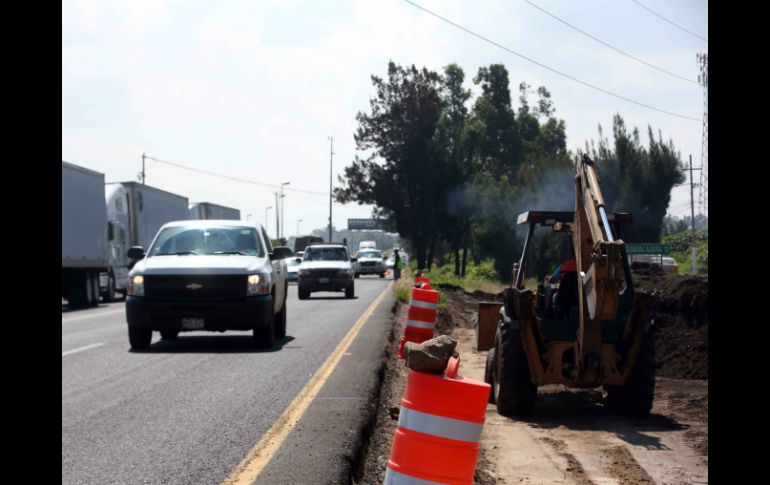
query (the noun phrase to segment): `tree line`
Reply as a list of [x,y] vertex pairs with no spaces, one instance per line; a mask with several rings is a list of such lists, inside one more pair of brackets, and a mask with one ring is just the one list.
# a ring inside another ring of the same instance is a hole
[[[339,179],[342,185],[334,190],[337,202],[375,205],[373,217],[384,219],[389,230],[396,231],[407,240],[419,267],[430,269],[435,259],[450,253],[456,274],[464,277],[469,259],[477,263],[491,258],[501,279],[510,281],[510,268],[522,250],[523,234],[516,224],[518,214],[527,210],[574,210],[574,154],[567,150],[565,121],[557,118],[551,94],[544,85],[534,89],[525,82],[519,83],[517,107],[513,105],[508,71],[501,63],[479,68],[472,81],[481,93],[473,100],[471,90],[465,87],[465,71],[454,63],[445,67],[442,73],[389,62],[386,77],[371,76],[374,92],[368,111],[357,113],[358,126],[354,136],[358,153]],[[628,241],[658,241],[672,186],[683,181],[682,164],[672,142],[656,138],[648,127],[648,147],[641,145],[637,128],[629,132],[619,114],[613,118],[613,142],[605,138],[599,125],[599,142],[586,142],[586,150],[597,163],[604,196],[609,210],[633,212],[634,223],[625,234]],[[560,257],[560,246],[553,234],[544,234],[536,241],[533,268],[541,278]]]

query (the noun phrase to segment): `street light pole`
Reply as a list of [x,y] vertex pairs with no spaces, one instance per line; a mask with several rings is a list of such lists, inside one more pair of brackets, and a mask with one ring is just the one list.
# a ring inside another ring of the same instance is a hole
[[273,208],[272,206],[268,206],[265,210],[265,230],[269,235],[268,228],[268,211]]
[[279,194],[276,190],[275,195],[275,203],[276,225],[276,239],[280,238],[279,237],[279,232],[280,228],[279,221],[280,210],[279,199]]
[[143,185],[145,185],[145,162],[146,156],[144,152],[142,155],[142,165],[141,180]]
[[290,182],[283,182],[285,183],[281,183],[281,196],[280,194],[281,200],[280,204],[281,222],[281,233],[279,237],[283,239],[284,223],[284,202],[283,200],[285,196],[283,192],[285,186],[290,184]]
[[297,222],[297,230],[296,235],[298,238],[300,234],[299,229],[300,222],[304,221],[301,219],[300,218]]
[[329,205],[329,237],[328,235],[329,241],[327,242],[332,243],[332,177],[333,155],[334,155],[333,148],[333,136],[327,138],[330,140],[330,182]]

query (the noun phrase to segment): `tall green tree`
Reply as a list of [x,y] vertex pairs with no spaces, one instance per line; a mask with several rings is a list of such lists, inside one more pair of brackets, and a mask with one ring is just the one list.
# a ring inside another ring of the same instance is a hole
[[632,213],[634,223],[624,228],[624,239],[629,242],[654,242],[659,240],[663,227],[664,220],[671,197],[671,188],[685,180],[681,159],[671,140],[664,142],[659,131],[657,140],[651,127],[648,127],[648,148],[641,145],[638,130],[635,128],[629,133],[621,116],[616,114],[613,119],[613,144],[601,136],[601,126],[599,145],[591,150],[598,167],[603,195],[608,208],[613,211],[626,211]]
[[430,264],[429,251],[435,244],[441,225],[446,219],[444,205],[448,164],[444,147],[438,146],[437,128],[442,115],[441,78],[438,73],[413,66],[405,68],[389,62],[387,80],[373,75],[371,79],[375,89],[375,95],[370,101],[370,112],[357,114],[358,128],[354,137],[358,151],[372,151],[369,157],[361,158],[357,155],[351,165],[345,168],[344,186],[335,190],[336,201],[343,203],[353,201],[363,204],[374,204],[394,219],[399,234],[409,239],[419,266],[426,267]]
[[482,93],[474,105],[474,119],[482,128],[478,146],[477,159],[480,171],[490,173],[496,180],[505,175],[514,185],[518,182],[516,178],[518,167],[522,160],[522,141],[515,115],[511,103],[508,72],[502,64],[493,64],[488,67],[480,67],[477,75],[472,81],[481,87]]
[[445,66],[442,90],[443,112],[439,125],[440,146],[445,147],[448,164],[446,204],[447,220],[442,229],[441,237],[448,242],[454,255],[455,275],[461,275],[460,249],[467,246],[469,237],[471,213],[468,202],[466,182],[473,172],[472,160],[465,149],[466,141],[466,126],[469,114],[466,104],[471,95],[470,90],[464,88],[464,72],[456,63]]

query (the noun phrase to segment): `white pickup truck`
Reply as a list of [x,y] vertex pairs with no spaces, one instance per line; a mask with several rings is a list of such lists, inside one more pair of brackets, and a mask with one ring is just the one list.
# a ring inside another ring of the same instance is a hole
[[126,306],[129,340],[132,349],[144,350],[150,347],[153,331],[160,331],[162,339],[175,339],[182,331],[198,331],[252,330],[256,347],[273,348],[276,340],[286,336],[287,267],[284,259],[293,255],[288,247],[273,247],[263,227],[257,228],[241,221],[225,220],[186,220],[167,223],[161,227],[147,251],[137,245],[128,251],[128,257],[136,262],[129,274],[129,282]]

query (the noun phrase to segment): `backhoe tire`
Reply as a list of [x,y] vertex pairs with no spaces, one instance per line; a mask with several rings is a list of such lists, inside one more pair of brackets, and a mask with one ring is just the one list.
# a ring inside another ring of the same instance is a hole
[[611,386],[605,385],[604,388],[607,393],[604,402],[612,413],[638,417],[645,417],[649,415],[653,404],[655,381],[655,361],[654,342],[652,334],[648,331],[645,335],[641,351],[635,365],[624,386]]
[[507,416],[527,416],[533,413],[537,395],[537,387],[532,383],[530,371],[518,329],[513,329],[511,324],[499,326],[500,337],[499,346],[500,353],[496,356],[498,360],[495,369],[500,371],[493,374],[497,381],[494,387],[494,397],[499,414]]
[[494,372],[496,355],[495,354],[495,349],[494,347],[488,352],[485,370],[484,382],[490,385],[491,388],[488,399],[488,403],[495,404],[495,379]]

